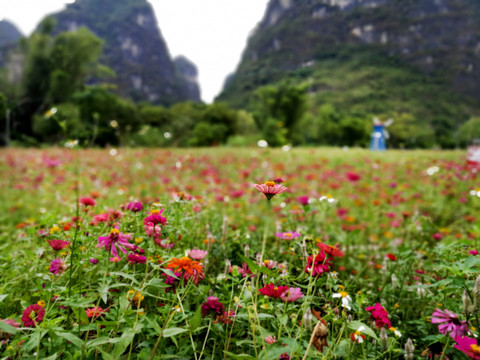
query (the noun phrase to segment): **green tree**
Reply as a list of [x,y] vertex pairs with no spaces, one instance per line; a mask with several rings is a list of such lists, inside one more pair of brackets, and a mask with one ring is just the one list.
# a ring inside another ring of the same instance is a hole
[[472,143],[472,140],[476,139],[480,139],[480,117],[472,117],[460,127],[458,134],[458,138],[462,146],[466,146]]

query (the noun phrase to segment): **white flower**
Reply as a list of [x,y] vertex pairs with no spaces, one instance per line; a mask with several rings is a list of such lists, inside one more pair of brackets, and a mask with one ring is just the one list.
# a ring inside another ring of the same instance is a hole
[[335,298],[341,298],[342,302],[342,307],[346,308],[349,310],[351,310],[351,308],[349,304],[352,300],[346,291],[342,291],[341,292],[333,294],[332,297]]
[[360,333],[365,330],[365,328],[364,326],[360,326],[351,336],[352,340],[360,344],[363,343],[364,339],[365,336]]
[[320,203],[321,202],[326,201],[329,203],[334,203],[336,202],[336,198],[335,200],[331,195],[327,194],[328,195],[324,195],[319,198]]
[[389,330],[393,332],[394,332],[394,333],[396,337],[400,337],[402,336],[401,332],[394,327],[390,327]]

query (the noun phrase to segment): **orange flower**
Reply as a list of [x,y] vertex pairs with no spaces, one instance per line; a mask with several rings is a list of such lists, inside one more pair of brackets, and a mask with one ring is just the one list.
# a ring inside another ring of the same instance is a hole
[[168,262],[167,268],[171,269],[175,269],[175,271],[184,271],[189,274],[193,274],[195,271],[199,273],[202,273],[203,269],[202,268],[202,264],[187,257],[183,257],[180,259],[176,258],[172,258],[169,263]]

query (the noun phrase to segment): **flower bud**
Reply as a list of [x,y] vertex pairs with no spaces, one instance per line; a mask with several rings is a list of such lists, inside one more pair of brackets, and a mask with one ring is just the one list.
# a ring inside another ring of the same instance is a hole
[[244,254],[245,258],[249,258],[250,248],[248,244],[246,244],[244,248]]
[[225,262],[225,274],[229,274],[231,265],[231,261],[228,259],[226,259]]
[[398,287],[398,280],[396,276],[394,275],[396,274],[392,274],[391,279],[392,287],[395,289],[399,288]]
[[409,338],[406,343],[405,346],[405,360],[413,360],[414,358],[414,350],[415,348],[411,339]]
[[382,327],[380,331],[380,337],[381,343],[383,350],[383,351],[387,351],[389,347],[388,344],[388,337],[386,331],[384,327]]
[[303,325],[307,330],[311,329],[312,325],[312,320],[313,316],[310,308],[308,307],[305,312],[303,318]]
[[472,305],[472,303],[469,295],[465,289],[462,296],[463,310],[463,312],[467,315],[468,315],[475,310]]

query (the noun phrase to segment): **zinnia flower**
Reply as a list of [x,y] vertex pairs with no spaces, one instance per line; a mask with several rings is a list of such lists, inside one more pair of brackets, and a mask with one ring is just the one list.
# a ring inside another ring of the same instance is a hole
[[183,257],[180,259],[176,258],[172,258],[168,264],[166,268],[173,269],[176,271],[182,272],[185,280],[187,280],[191,277],[194,282],[196,286],[199,281],[205,277],[203,273],[203,268],[201,263],[193,260],[187,257]]
[[201,305],[201,309],[202,317],[205,317],[211,314],[215,316],[223,315],[224,311],[224,306],[221,302],[220,303],[218,298],[216,297],[210,296],[212,297],[208,297],[206,302]]
[[144,220],[144,224],[148,224],[150,223],[154,225],[160,224],[162,225],[166,225],[167,223],[167,219],[160,215],[163,213],[164,209],[158,210],[159,209],[155,209],[150,211],[150,215],[145,218]]
[[304,296],[302,293],[300,288],[290,288],[286,290],[280,295],[280,297],[284,302],[293,302],[303,297]]
[[477,345],[477,340],[473,338],[465,337],[456,337],[454,341],[458,343],[455,346],[455,348],[463,352],[469,357],[476,360],[480,360],[480,346]]
[[127,257],[127,261],[128,260],[130,264],[136,264],[140,263],[142,264],[146,263],[147,259],[145,256],[135,253],[129,253]]
[[70,242],[62,240],[57,239],[53,239],[51,240],[47,240],[47,241],[52,249],[56,251],[59,251],[69,246]]
[[68,268],[68,264],[65,263],[62,259],[58,258],[55,259],[51,261],[51,262],[49,271],[54,274],[56,275],[60,273],[62,273]]
[[201,250],[197,249],[193,249],[188,252],[188,256],[193,259],[196,260],[201,260],[207,256],[208,252],[208,251]]
[[133,202],[128,203],[125,207],[126,210],[129,210],[133,212],[139,212],[144,209],[142,203],[138,202],[139,201],[135,201]]
[[99,306],[95,306],[95,307],[87,309],[85,311],[88,318],[97,317],[99,316],[105,312],[105,310]]
[[441,334],[448,335],[453,339],[463,336],[467,334],[469,330],[466,321],[460,321],[457,314],[450,311],[446,309],[443,311],[437,308],[432,315],[431,322],[434,324],[439,324],[438,329]]
[[272,283],[271,283],[260,289],[259,290],[260,293],[266,296],[267,296],[275,298],[280,298],[283,293],[284,292],[290,288],[287,286],[276,286]]
[[342,257],[345,255],[344,254],[341,250],[336,247],[332,245],[328,245],[324,243],[317,243],[316,246],[320,248],[324,253],[329,255],[333,257]]
[[282,232],[284,233],[279,232],[275,234],[277,237],[283,240],[292,240],[296,238],[301,236],[301,234],[297,232]]
[[130,250],[134,250],[136,246],[128,242],[131,238],[131,235],[121,233],[118,229],[115,228],[111,230],[109,235],[105,237],[99,237],[97,247],[104,247],[106,251],[110,251],[114,258],[119,258],[117,247],[118,245],[118,249],[125,254],[127,253],[127,249]]
[[80,203],[87,207],[90,206],[94,207],[96,203],[94,199],[86,197],[81,197],[79,200]]
[[324,273],[329,272],[332,265],[332,258],[327,258],[323,251],[316,255],[310,255],[308,258],[307,265],[305,269],[307,273],[311,272],[312,276],[319,276]]
[[38,304],[34,304],[29,306],[24,310],[22,317],[22,321],[25,327],[35,327],[37,323],[38,324],[42,322],[46,312],[44,308]]
[[265,337],[265,341],[270,345],[274,344],[277,341],[276,336],[273,336],[269,335]]
[[371,312],[371,316],[375,321],[375,323],[376,327],[381,328],[385,326],[386,324],[389,329],[391,327],[391,323],[389,319],[388,318],[388,312],[378,303],[376,303],[375,306],[368,307],[367,306],[366,311]]
[[272,181],[268,181],[263,184],[255,184],[253,185],[256,189],[264,194],[269,201],[274,195],[279,194],[287,190],[285,186],[278,184]]

